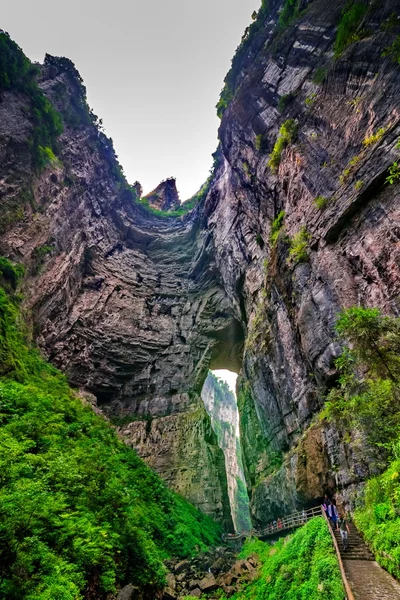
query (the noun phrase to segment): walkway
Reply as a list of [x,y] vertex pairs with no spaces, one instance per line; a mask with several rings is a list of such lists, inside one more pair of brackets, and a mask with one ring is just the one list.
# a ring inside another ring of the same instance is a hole
[[282,531],[291,530],[295,528],[300,527],[312,518],[316,516],[321,516],[323,507],[319,506],[310,509],[297,512],[291,514],[270,524],[264,529],[259,531],[255,530],[245,532],[241,532],[238,534],[224,534],[223,538],[226,543],[235,542],[239,540],[243,540],[250,536],[255,536],[262,540],[272,536],[279,535]]
[[375,561],[372,554],[354,525],[350,523],[349,548],[345,553],[343,550],[339,531],[334,531],[335,536],[346,576],[355,600],[400,600],[400,584]]

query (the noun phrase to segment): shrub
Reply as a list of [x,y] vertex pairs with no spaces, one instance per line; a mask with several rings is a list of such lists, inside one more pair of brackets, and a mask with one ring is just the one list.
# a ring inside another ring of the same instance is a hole
[[280,128],[277,140],[275,144],[272,152],[270,156],[269,165],[272,171],[276,171],[279,166],[281,158],[282,153],[286,146],[292,142],[295,138],[297,134],[298,127],[294,119],[289,119],[282,124]]
[[340,20],[334,45],[334,52],[336,57],[340,56],[347,46],[359,40],[362,36],[362,32],[356,33],[369,7],[362,3],[358,2],[343,12]]
[[321,195],[317,197],[316,197],[314,201],[315,206],[320,210],[322,210],[326,208],[330,201],[330,199]]
[[285,215],[285,211],[282,210],[272,222],[271,225],[270,237],[270,241],[271,247],[275,246],[275,245],[277,241],[284,224]]
[[342,185],[346,182],[351,174],[355,169],[361,160],[361,155],[355,155],[349,162],[347,167],[346,168],[339,177],[339,183]]
[[292,267],[299,263],[303,262],[307,262],[309,258],[309,253],[308,248],[311,237],[304,226],[300,228],[299,232],[296,233],[291,241],[289,252],[289,256],[287,262]]
[[364,182],[362,180],[358,180],[355,184],[354,188],[358,191],[363,187]]
[[387,128],[381,128],[374,134],[369,135],[371,136],[366,136],[363,141],[363,146],[367,147],[374,144],[380,140],[383,137],[387,130]]
[[[382,57],[390,57],[395,63],[400,64],[400,35],[398,35],[394,41],[391,46],[387,47],[382,53]],[[396,17],[395,21],[396,20],[398,22]]]
[[345,596],[339,569],[328,526],[322,517],[316,517],[297,530],[293,535],[279,541],[273,545],[252,539],[246,541],[239,557],[246,559],[253,555],[257,556],[261,566],[260,575],[256,580],[244,585],[237,593],[231,596],[232,600],[298,600],[307,598],[307,600],[344,600]]
[[12,41],[6,33],[2,32],[0,36],[0,91],[7,89],[16,88],[29,98],[30,115],[33,125],[32,133],[29,143],[34,168],[39,172],[52,159],[57,148],[56,140],[62,131],[62,121],[60,115],[55,111],[38,86],[35,79],[38,70],[28,59],[16,43]]
[[294,92],[287,94],[280,97],[278,104],[278,110],[281,112],[293,101],[296,95]]
[[322,85],[324,82],[326,78],[327,74],[327,69],[323,67],[318,67],[320,68],[317,68],[312,78],[312,82],[316,85]]
[[315,103],[317,96],[317,94],[316,93],[312,93],[309,97],[306,98],[305,102],[306,106],[310,107],[311,106]]
[[[147,467],[139,457],[119,439],[110,425],[79,400],[69,388],[64,377],[41,359],[36,351],[27,346],[18,325],[18,310],[14,301],[0,287],[0,597],[10,600],[62,598],[66,600],[81,598],[90,590],[91,597],[102,599],[115,592],[116,585],[131,582],[137,585],[162,585],[165,571],[161,561],[172,555],[183,557],[195,554],[199,547],[204,549],[217,541],[220,530],[212,521],[166,487],[159,477]],[[2,259],[0,263],[3,276],[13,279],[19,268],[8,264]]]
[[279,24],[282,29],[288,26],[299,16],[300,12],[300,7],[301,3],[300,0],[284,0],[283,7],[279,17]]
[[266,137],[262,134],[258,134],[256,137],[255,142],[255,147],[257,151],[261,152],[265,152],[266,150],[268,141]]
[[393,184],[397,182],[400,178],[400,165],[398,162],[394,162],[389,168],[389,173],[385,181],[386,184]]

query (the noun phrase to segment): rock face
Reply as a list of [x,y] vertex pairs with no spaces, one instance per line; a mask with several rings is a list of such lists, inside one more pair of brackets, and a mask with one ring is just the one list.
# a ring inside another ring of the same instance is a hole
[[[388,169],[398,158],[400,82],[396,52],[398,0],[368,3],[354,30],[347,31],[347,46],[335,57],[337,30],[347,0],[329,4],[324,0],[294,2],[270,1],[240,47],[229,82],[231,99],[222,116],[216,166],[205,200],[183,219],[150,214],[137,200],[137,189],[125,186],[109,142],[85,113],[84,94],[76,70],[48,56],[39,79],[40,88],[62,115],[65,129],[59,140],[59,157],[38,174],[32,169],[29,140],[33,127],[25,109],[30,99],[18,90],[4,91],[0,105],[0,141],[1,253],[27,265],[24,307],[31,316],[35,339],[50,360],[66,372],[72,384],[96,397],[98,407],[120,426],[122,434],[174,487],[229,526],[230,517],[222,455],[199,397],[208,368],[229,368],[240,373],[239,405],[246,478],[252,501],[252,516],[259,525],[302,504],[315,503],[329,487],[336,487],[346,501],[371,472],[371,462],[356,437],[347,442],[331,424],[308,429],[327,389],[335,383],[334,359],[340,352],[333,330],[336,314],[344,307],[359,304],[379,307],[386,313],[399,314],[400,213],[398,180],[385,186]],[[271,243],[272,224],[283,210],[281,235]],[[275,145],[283,124],[280,147]],[[276,157],[271,169],[270,153]]]
[[180,204],[178,193],[176,186],[176,180],[173,178],[169,178],[158,185],[154,190],[144,197],[144,198],[152,208],[163,211],[171,211],[178,208]]
[[210,416],[212,426],[217,436],[219,446],[224,452],[227,476],[228,488],[231,510],[235,531],[250,531],[251,527],[249,508],[249,502],[243,468],[239,428],[239,417],[235,394],[231,391],[226,383],[217,377],[213,373],[209,372],[203,386],[201,396],[207,412]]

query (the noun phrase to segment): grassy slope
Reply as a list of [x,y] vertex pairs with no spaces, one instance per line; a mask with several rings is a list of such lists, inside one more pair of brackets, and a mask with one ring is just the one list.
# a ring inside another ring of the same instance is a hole
[[254,554],[258,556],[262,564],[260,578],[246,585],[232,597],[232,600],[344,600],[344,593],[339,568],[333,547],[328,527],[322,517],[316,517],[302,527],[293,535],[276,543],[273,547],[258,540],[246,542],[241,554],[242,559]]
[[4,287],[0,288],[0,598],[39,600],[75,600],[81,598],[103,598],[119,584],[130,582],[142,585],[161,584],[164,576],[162,560],[171,555],[185,557],[217,541],[220,532],[218,526],[183,499],[167,489],[161,479],[146,466],[135,453],[120,441],[111,427],[76,398],[62,375],[41,359],[38,353],[26,344],[19,323],[17,297],[13,290],[18,275],[3,259],[0,263],[0,279]]

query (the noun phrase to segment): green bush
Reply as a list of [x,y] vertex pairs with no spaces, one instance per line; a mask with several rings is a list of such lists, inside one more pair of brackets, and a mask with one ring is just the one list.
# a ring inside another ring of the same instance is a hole
[[389,168],[389,173],[385,181],[385,183],[389,184],[393,184],[400,180],[400,165],[396,160]]
[[386,126],[385,128],[381,128],[374,134],[369,135],[371,136],[366,136],[363,141],[363,147],[367,147],[374,144],[382,139],[387,130]]
[[322,85],[324,82],[326,78],[327,74],[327,69],[323,67],[318,67],[315,72],[312,78],[312,82],[316,85]]
[[270,241],[271,247],[275,246],[275,245],[277,241],[284,224],[285,215],[285,211],[281,210],[278,214],[276,218],[272,221],[271,226],[270,237]]
[[280,162],[282,153],[286,146],[291,143],[296,137],[298,128],[296,123],[293,119],[289,119],[282,124],[280,128],[277,140],[275,144],[272,152],[270,156],[269,165],[272,171],[276,171],[278,169]]
[[391,451],[392,444],[400,435],[400,411],[399,407],[400,393],[399,381],[400,377],[400,318],[383,316],[377,308],[350,307],[339,314],[336,325],[336,331],[345,345],[342,355],[334,362],[340,374],[336,387],[332,389],[328,395],[322,415],[341,424],[342,429],[349,432],[361,430],[367,441],[375,447],[375,467],[384,468]]
[[309,258],[309,242],[311,238],[304,225],[294,236],[290,243],[289,256],[287,262],[293,268],[296,264],[303,262],[307,262]]
[[[220,530],[212,521],[167,488],[158,476],[147,467],[134,451],[120,441],[111,426],[77,398],[69,388],[64,377],[41,359],[37,352],[27,345],[18,326],[18,307],[0,287],[0,597],[15,600],[81,599],[89,593],[100,600],[115,592],[116,585],[131,582],[138,585],[160,585],[164,577],[163,560],[171,555],[186,557],[217,541]],[[13,281],[14,276],[2,258],[2,274]],[[20,270],[14,267],[19,277]]]
[[343,12],[338,28],[334,46],[334,52],[336,57],[340,56],[347,46],[361,39],[362,32],[357,32],[364,17],[368,9],[366,4],[358,2]]
[[279,20],[279,24],[282,29],[288,26],[298,17],[300,13],[300,9],[301,1],[299,0],[284,0],[282,9],[280,13]]
[[399,542],[400,518],[400,438],[394,446],[394,458],[383,474],[368,481],[366,485],[362,502],[354,514],[354,519],[357,526],[362,532],[366,540],[373,551],[378,562],[396,578],[400,579],[400,547]]
[[10,39],[7,33],[0,33],[0,91],[15,88],[27,96],[29,101],[30,115],[33,125],[32,133],[29,142],[33,166],[39,172],[52,160],[57,149],[57,137],[62,133],[62,123],[60,115],[55,111],[38,86],[35,78],[39,69],[31,63],[16,43]]
[[261,563],[261,569],[260,576],[255,580],[243,586],[239,592],[231,596],[232,600],[333,600],[344,600],[345,596],[337,560],[328,527],[322,517],[316,517],[299,529],[291,536],[278,542],[273,546],[258,540],[250,540],[245,543],[240,556],[245,559],[255,554]]
[[316,197],[314,201],[315,206],[320,210],[322,210],[326,208],[330,201],[330,199],[321,195],[317,197]]
[[278,110],[281,112],[293,101],[296,96],[296,94],[292,92],[292,93],[287,94],[280,97],[278,104]]

